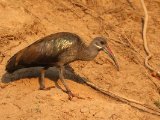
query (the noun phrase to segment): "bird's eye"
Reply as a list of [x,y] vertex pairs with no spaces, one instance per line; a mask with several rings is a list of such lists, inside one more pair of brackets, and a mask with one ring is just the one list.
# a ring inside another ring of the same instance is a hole
[[105,44],[103,41],[100,41],[100,42],[102,45]]

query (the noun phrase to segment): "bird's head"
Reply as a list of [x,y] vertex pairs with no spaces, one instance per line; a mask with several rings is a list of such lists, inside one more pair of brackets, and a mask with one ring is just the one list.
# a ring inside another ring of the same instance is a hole
[[119,66],[117,61],[113,53],[109,47],[107,42],[106,38],[101,37],[97,37],[93,39],[92,44],[98,51],[102,51],[101,50],[105,52],[105,53],[109,55],[109,56],[114,62],[117,69],[118,70],[119,70]]

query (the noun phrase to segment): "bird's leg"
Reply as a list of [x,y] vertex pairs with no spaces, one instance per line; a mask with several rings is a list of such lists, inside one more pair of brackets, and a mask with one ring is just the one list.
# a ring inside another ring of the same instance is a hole
[[71,66],[67,64],[65,67],[65,68],[71,72],[75,73],[73,68]]
[[40,88],[38,89],[43,90],[45,89],[45,80],[44,82],[45,75],[45,71],[46,71],[43,67],[40,71],[40,75],[39,82]]
[[70,101],[74,96],[75,98],[75,96],[71,91],[67,85],[64,80],[64,67],[62,66],[60,67],[59,76],[61,81],[67,91],[67,93],[69,97]]

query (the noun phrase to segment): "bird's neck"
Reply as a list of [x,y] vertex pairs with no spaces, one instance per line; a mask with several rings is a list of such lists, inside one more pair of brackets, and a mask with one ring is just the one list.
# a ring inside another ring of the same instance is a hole
[[92,45],[91,44],[88,46],[82,46],[79,52],[80,54],[78,56],[79,60],[88,61],[92,60],[97,56],[98,52],[96,48]]

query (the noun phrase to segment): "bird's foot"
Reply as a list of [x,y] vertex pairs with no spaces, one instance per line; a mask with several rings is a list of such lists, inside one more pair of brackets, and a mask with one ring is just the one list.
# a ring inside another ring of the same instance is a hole
[[53,87],[44,88],[46,87],[40,87],[39,90],[49,90]]
[[46,88],[44,87],[40,87],[39,90],[44,90]]
[[82,97],[81,98],[78,94],[74,94],[70,91],[67,91],[69,101],[70,100],[72,100],[74,96],[75,97],[79,99],[86,99]]

